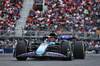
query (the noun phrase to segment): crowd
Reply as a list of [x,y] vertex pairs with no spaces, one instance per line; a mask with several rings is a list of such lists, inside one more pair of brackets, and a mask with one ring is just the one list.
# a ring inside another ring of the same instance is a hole
[[12,31],[13,34],[13,30],[15,29],[16,24],[16,20],[20,18],[20,17],[19,13],[22,7],[23,1],[24,0],[3,0],[5,1],[1,1],[0,4],[0,35],[2,35],[8,32]]
[[98,29],[98,24],[97,19],[98,19],[97,15],[100,15],[100,0],[48,0],[47,2],[47,6],[48,6],[47,10],[43,12],[38,10],[38,11],[33,10],[35,9],[31,10],[30,9],[29,15],[26,22],[25,28],[26,30],[30,30],[30,29],[34,31],[38,31],[40,30],[45,31],[49,30],[47,31],[52,30],[61,31],[65,31],[69,32],[74,30],[78,32],[96,32]]
[[43,3],[43,0],[35,0],[35,3]]
[[3,39],[1,40],[0,38],[0,48],[14,48],[16,43],[18,40],[16,39],[12,39],[6,38],[8,39]]

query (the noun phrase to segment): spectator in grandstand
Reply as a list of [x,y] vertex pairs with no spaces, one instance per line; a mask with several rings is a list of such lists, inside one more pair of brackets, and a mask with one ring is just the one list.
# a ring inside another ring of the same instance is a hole
[[[15,46],[15,44],[13,44],[17,41],[16,40],[7,38],[7,39],[2,40],[4,39],[0,40],[0,47],[3,48],[14,48]],[[14,43],[14,41],[15,41],[15,42]]]
[[43,3],[43,0],[35,0],[35,3]]
[[[14,29],[16,25],[16,20],[20,18],[20,17],[19,13],[22,7],[22,0],[16,0],[16,4],[14,1],[15,0],[4,0],[6,1],[1,1],[0,4],[0,34],[5,33],[10,31],[8,30],[14,30]],[[4,30],[6,31],[3,31]]]
[[3,46],[3,42],[4,41],[0,40],[0,48],[4,47]]
[[96,32],[98,27],[97,24],[97,20],[95,19],[99,18],[97,16],[100,12],[100,2],[98,2],[94,0],[48,0],[47,4],[48,6],[47,11],[43,12],[39,12],[39,11],[32,10],[29,12],[29,16],[28,16],[26,24],[25,29],[28,30],[32,29],[33,31],[36,30],[49,30],[64,31],[70,31],[68,32],[75,30],[73,31],[84,32]]

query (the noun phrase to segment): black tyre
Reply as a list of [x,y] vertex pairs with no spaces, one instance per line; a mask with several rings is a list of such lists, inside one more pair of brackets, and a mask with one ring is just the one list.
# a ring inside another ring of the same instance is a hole
[[16,50],[16,59],[19,60],[26,60],[28,58],[26,57],[17,57],[17,56],[22,54],[26,52],[27,52],[27,45],[25,41],[20,41],[17,43]]
[[84,59],[85,57],[85,50],[84,46],[83,41],[76,41],[74,44],[74,57],[77,59]]
[[69,41],[63,41],[61,44],[61,54],[63,54],[70,57],[67,58],[63,58],[63,60],[72,60],[72,53],[71,46],[71,42]]

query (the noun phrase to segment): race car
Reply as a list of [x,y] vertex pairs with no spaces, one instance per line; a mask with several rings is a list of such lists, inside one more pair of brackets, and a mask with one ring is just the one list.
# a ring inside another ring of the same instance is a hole
[[[30,58],[51,58],[49,57],[56,58],[60,58],[64,60],[72,60],[73,58],[78,59],[84,59],[85,57],[85,49],[84,42],[82,41],[78,41],[74,39],[76,38],[71,35],[58,35],[57,37],[57,35],[53,33],[49,34],[51,35],[45,36],[41,39],[39,39],[30,44],[29,43],[29,42],[25,40],[19,41],[16,45],[16,47],[14,51],[13,56],[18,60],[25,60],[29,57]],[[71,40],[72,39],[74,40]]]

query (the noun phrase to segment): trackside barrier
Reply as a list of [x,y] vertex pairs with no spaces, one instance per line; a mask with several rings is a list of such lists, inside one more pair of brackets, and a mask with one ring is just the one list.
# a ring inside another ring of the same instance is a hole
[[1,50],[0,48],[0,53],[13,53],[13,50],[15,49],[11,48],[2,48]]
[[0,49],[0,53],[4,53],[4,49]]
[[98,54],[100,54],[100,48],[98,51]]
[[[29,37],[34,38],[41,37],[42,35],[42,37],[46,35],[48,35],[53,31],[51,30],[47,31],[49,30],[45,31],[47,30],[43,31],[37,31],[29,30],[25,30],[22,28],[23,29],[19,29],[11,30],[10,31],[4,30],[0,31],[0,38],[4,38],[2,39],[9,38],[23,38],[21,37],[27,38],[31,38]],[[76,37],[84,39],[88,39],[93,40],[91,39],[96,40],[100,39],[100,33],[98,32],[99,33],[95,32],[78,32],[74,31],[74,32],[63,31],[59,31],[53,30],[56,32],[60,35],[72,35],[72,34]],[[21,34],[19,31],[21,31],[22,30]],[[18,32],[20,33],[15,33]],[[2,35],[2,33],[3,33],[3,34]]]

